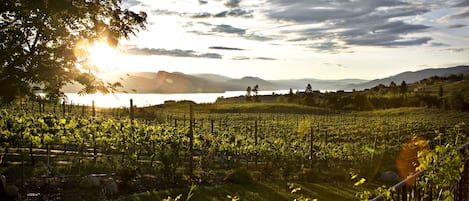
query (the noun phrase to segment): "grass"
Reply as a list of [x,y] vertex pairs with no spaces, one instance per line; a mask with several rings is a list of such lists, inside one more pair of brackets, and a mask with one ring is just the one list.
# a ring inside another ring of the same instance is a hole
[[[256,183],[252,184],[242,185],[229,184],[220,186],[202,187],[197,187],[193,193],[194,194],[190,201],[222,201],[231,200],[226,196],[237,196],[240,200],[259,201],[270,201],[274,200],[279,201],[291,201],[303,194],[306,197],[321,200],[354,200],[354,196],[357,189],[350,183],[335,184],[329,183],[300,183],[296,184],[302,189],[298,193],[292,194],[286,183]],[[170,197],[174,198],[181,193],[183,195],[182,200],[185,200],[189,190],[187,189],[173,189],[175,190],[152,191],[133,195],[122,199],[122,201],[146,201],[161,200]]]
[[[231,102],[227,103],[221,103],[199,104],[195,104],[193,107],[195,112],[225,113],[280,113],[303,114],[325,114],[333,112],[332,110],[323,108],[314,107],[303,105],[298,104],[278,103],[251,103],[253,102],[246,103]],[[173,103],[155,106],[144,108],[142,110],[148,109],[169,111],[176,112],[187,112],[189,107],[190,102],[179,102],[177,103]]]

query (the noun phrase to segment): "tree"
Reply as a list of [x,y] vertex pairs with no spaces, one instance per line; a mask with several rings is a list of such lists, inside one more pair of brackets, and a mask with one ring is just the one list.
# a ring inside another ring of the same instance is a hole
[[308,83],[305,90],[305,95],[311,95],[313,92],[311,84]]
[[397,93],[397,86],[395,82],[393,81],[392,80],[389,86],[392,93],[395,94]]
[[258,96],[259,86],[256,84],[252,90],[253,91],[255,95],[254,100],[255,102],[259,102],[260,101]]
[[95,76],[87,64],[86,48],[80,47],[98,41],[106,42],[111,46],[116,46],[119,39],[128,37],[145,28],[146,14],[142,12],[137,13],[121,8],[121,0],[65,0],[61,1],[45,0],[36,1],[26,0],[3,0],[0,4],[0,103],[12,101],[15,97],[25,95],[34,95],[34,89],[40,89],[51,97],[57,99],[60,95],[62,86],[75,81],[85,86],[82,93],[92,93],[98,91],[105,93],[112,92],[119,84],[107,84]]
[[405,81],[402,81],[401,85],[400,86],[400,93],[402,94],[406,94],[408,90],[408,87]]
[[256,84],[252,90],[254,92],[255,96],[259,96],[258,95],[259,86]]
[[312,106],[316,103],[314,103],[313,95],[313,91],[311,85],[308,83],[305,90],[305,94],[302,101],[303,103],[303,104]]
[[290,88],[287,101],[289,103],[293,102],[294,96],[294,94],[292,88]]
[[246,101],[249,101],[247,102],[251,101],[251,96],[252,90],[250,86],[248,86],[246,90],[247,91],[246,96]]

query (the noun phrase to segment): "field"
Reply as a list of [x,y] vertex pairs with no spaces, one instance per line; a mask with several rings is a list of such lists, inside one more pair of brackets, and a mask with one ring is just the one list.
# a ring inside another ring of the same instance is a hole
[[[301,195],[322,200],[353,200],[358,192],[385,184],[393,184],[399,179],[383,180],[381,175],[387,171],[400,173],[395,161],[404,145],[416,137],[426,139],[432,147],[459,137],[461,141],[468,138],[468,126],[461,123],[469,119],[469,113],[426,108],[405,108],[360,112],[342,112],[303,106],[293,106],[286,104],[254,104],[194,105],[192,110],[188,104],[137,109],[135,113],[136,119],[129,119],[127,109],[98,110],[96,117],[90,114],[90,108],[70,108],[64,115],[58,107],[55,114],[51,108],[39,112],[31,106],[19,105],[0,110],[0,141],[3,166],[0,170],[8,178],[8,182],[22,187],[22,195],[25,200],[63,199],[68,200],[103,200],[112,199],[135,200],[156,200],[170,196],[175,197],[180,194],[186,195],[191,183],[198,186],[194,191],[194,200],[226,200],[228,195],[250,200],[271,200],[272,196],[282,200],[293,200]],[[356,178],[351,179],[351,174],[367,180],[364,186],[355,186]],[[292,194],[289,183],[301,186],[301,193]],[[88,174],[100,180],[98,185],[84,179]],[[445,135],[446,130],[459,124],[458,129],[451,135]],[[113,182],[120,188],[117,192],[108,189]]]

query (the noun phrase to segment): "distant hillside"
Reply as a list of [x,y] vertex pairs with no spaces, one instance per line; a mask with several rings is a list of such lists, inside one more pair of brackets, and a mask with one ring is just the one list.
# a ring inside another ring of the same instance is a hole
[[194,74],[193,76],[200,78],[207,79],[214,82],[225,82],[232,79],[232,78],[220,75],[214,74]]
[[244,77],[240,79],[232,79],[225,82],[225,83],[227,87],[228,91],[239,90],[245,90],[249,86],[254,87],[255,85],[259,85],[259,90],[275,90],[280,88],[280,86],[278,86],[268,81],[255,77]]
[[[253,87],[257,84],[260,90],[276,90],[295,89],[304,90],[307,84],[311,84],[313,90],[350,90],[355,89],[359,90],[376,86],[380,84],[388,85],[392,81],[399,85],[404,79],[408,84],[433,76],[444,76],[452,74],[461,74],[469,75],[469,66],[458,66],[450,68],[427,69],[414,72],[406,72],[402,73],[382,79],[378,79],[370,81],[361,79],[322,80],[313,78],[301,79],[277,80],[266,80],[256,77],[244,77],[240,79],[234,79],[229,77],[213,74],[199,74],[191,75],[178,72],[169,73],[164,71],[154,72],[124,73],[119,73],[112,76],[108,82],[121,82],[124,86],[123,91],[142,93],[220,93],[227,91],[244,91],[249,86]],[[76,84],[74,85],[68,85],[63,88],[63,92],[76,93],[82,88]]]
[[455,66],[457,67],[443,68],[436,68],[420,70],[421,71],[409,72],[411,71],[401,73],[396,75],[381,79],[376,79],[368,82],[357,84],[350,84],[344,88],[348,90],[354,89],[361,90],[367,88],[371,88],[380,84],[389,85],[392,81],[399,85],[403,80],[407,83],[413,83],[423,79],[428,78],[434,76],[445,76],[453,74],[464,74],[469,72],[469,66]]
[[202,93],[215,92],[223,92],[223,86],[221,86],[216,82],[194,76],[187,75],[182,73],[169,73],[164,71],[160,71],[157,73],[153,73],[155,76],[151,79],[144,78],[137,75],[132,74],[128,77],[123,80],[122,83],[126,89],[130,88],[134,89],[139,93],[179,93],[198,92]]
[[312,88],[315,90],[340,90],[351,84],[355,84],[362,83],[369,81],[370,80],[356,79],[351,79],[331,80],[309,79],[296,79],[292,80],[271,80],[270,82],[274,83],[276,85],[282,87],[278,89],[290,89],[288,88],[297,89],[305,89],[305,88],[307,84],[311,84]]

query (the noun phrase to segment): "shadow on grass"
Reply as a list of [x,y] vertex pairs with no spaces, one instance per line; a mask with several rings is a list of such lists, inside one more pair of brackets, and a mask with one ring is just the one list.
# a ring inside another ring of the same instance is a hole
[[[335,185],[331,185],[327,183],[300,183],[301,190],[300,194],[291,194],[286,183],[285,184],[265,183],[254,183],[256,184],[238,185],[232,184],[213,187],[197,187],[190,201],[224,201],[229,200],[226,195],[236,196],[240,198],[240,200],[259,201],[270,201],[274,200],[283,201],[291,201],[299,197],[301,193],[302,195],[320,200],[353,200],[354,198],[355,192],[351,184]],[[161,200],[170,197],[174,198],[180,194],[184,195],[181,200],[185,200],[189,190],[180,190],[152,191],[134,195],[124,198],[125,201],[140,201]]]

